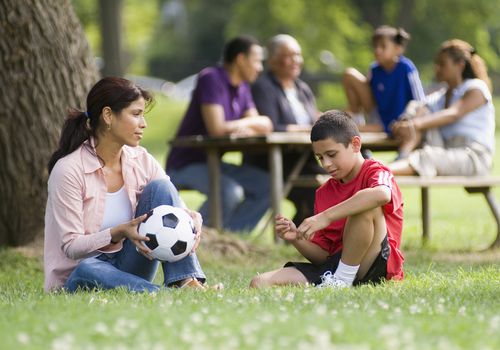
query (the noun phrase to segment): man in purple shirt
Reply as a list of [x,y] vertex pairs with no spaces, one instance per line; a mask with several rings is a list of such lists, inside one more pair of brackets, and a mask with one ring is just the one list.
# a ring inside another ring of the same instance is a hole
[[[250,92],[249,83],[255,81],[262,68],[262,48],[254,38],[242,36],[233,39],[225,45],[223,53],[223,65],[204,69],[200,73],[187,111],[176,136],[199,135],[209,135],[213,136],[234,135],[248,136],[268,133],[272,131],[272,123],[268,117],[258,115]],[[232,231],[249,231],[253,229],[269,206],[269,180],[266,172],[250,165],[237,165],[221,162],[221,187],[223,227]],[[167,171],[176,187],[185,187],[197,190],[207,195],[209,191],[207,158],[203,151],[191,148],[173,147],[170,152],[167,162]],[[202,216],[208,219],[208,202],[205,202],[200,209]]]

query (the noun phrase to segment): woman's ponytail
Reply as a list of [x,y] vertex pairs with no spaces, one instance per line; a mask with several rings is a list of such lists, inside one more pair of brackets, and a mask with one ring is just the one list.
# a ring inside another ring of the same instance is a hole
[[71,110],[68,115],[68,116],[63,125],[59,142],[58,148],[52,155],[48,163],[48,167],[49,175],[58,160],[74,151],[84,143],[90,136],[89,118],[87,112],[84,112],[75,110]]

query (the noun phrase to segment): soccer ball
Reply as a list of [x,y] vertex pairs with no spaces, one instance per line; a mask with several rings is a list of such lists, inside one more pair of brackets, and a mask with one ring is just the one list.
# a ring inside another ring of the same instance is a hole
[[140,235],[148,237],[150,241],[141,242],[152,251],[152,257],[161,261],[175,262],[187,256],[191,251],[195,243],[196,234],[193,220],[184,209],[167,205],[161,205],[148,212],[146,219],[138,226],[138,231]]

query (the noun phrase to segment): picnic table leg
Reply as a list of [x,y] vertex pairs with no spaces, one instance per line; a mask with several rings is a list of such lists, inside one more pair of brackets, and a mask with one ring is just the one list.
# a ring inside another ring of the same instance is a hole
[[427,187],[422,187],[421,190],[421,195],[422,217],[422,222],[423,234],[422,238],[423,240],[422,242],[424,246],[429,242],[430,238],[430,209],[429,192],[429,188]]
[[490,187],[470,188],[465,187],[465,190],[469,193],[482,193],[484,196],[494,217],[495,221],[497,225],[497,235],[495,241],[490,245],[490,249],[496,248],[500,248],[500,211],[497,203],[493,195],[490,190]]
[[[211,226],[216,229],[220,233],[223,227],[222,222],[221,190],[220,177],[220,162],[219,153],[216,148],[207,148],[207,153],[209,172],[209,192],[208,196],[209,204],[209,213]],[[204,176],[202,173],[200,176]]]
[[[271,182],[271,200],[272,216],[271,220],[275,221],[274,218],[277,214],[281,214],[281,201],[283,197],[283,168],[281,146],[279,145],[272,145],[269,150],[270,184]],[[273,228],[274,241],[277,241],[277,236]]]
[[499,208],[497,203],[492,193],[489,190],[484,192],[483,193],[488,203],[497,225],[497,236],[495,240],[491,245],[490,248],[500,248],[500,221]]

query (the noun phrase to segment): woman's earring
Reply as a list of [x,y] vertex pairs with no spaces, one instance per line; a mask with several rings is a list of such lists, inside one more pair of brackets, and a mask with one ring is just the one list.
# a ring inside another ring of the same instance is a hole
[[111,129],[111,125],[109,124],[107,124],[107,130],[110,131]]

